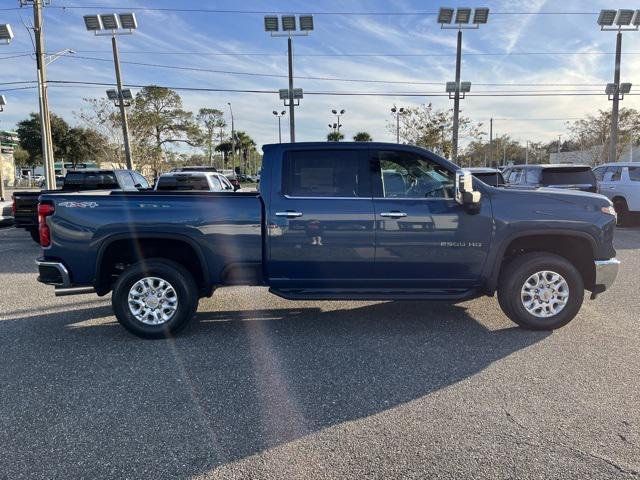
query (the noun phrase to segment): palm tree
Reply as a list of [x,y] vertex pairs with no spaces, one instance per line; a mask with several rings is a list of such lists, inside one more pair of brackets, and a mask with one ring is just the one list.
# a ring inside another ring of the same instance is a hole
[[368,132],[361,131],[363,132],[359,132],[354,135],[353,140],[357,142],[369,142],[373,141],[373,140],[371,136]]
[[338,142],[343,139],[344,139],[344,134],[341,133],[336,130],[331,132],[327,135],[327,141],[334,141]]
[[243,162],[243,168],[245,172],[246,170],[248,160],[249,152],[255,149],[257,143],[246,133],[241,131],[237,131],[236,134],[235,144],[237,151],[241,154]]

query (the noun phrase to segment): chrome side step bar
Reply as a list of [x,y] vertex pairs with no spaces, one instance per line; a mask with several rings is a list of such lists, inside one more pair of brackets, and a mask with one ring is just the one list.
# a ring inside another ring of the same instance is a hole
[[84,286],[86,287],[65,287],[67,288],[60,287],[56,287],[54,290],[56,297],[63,296],[83,294],[95,293],[95,287]]

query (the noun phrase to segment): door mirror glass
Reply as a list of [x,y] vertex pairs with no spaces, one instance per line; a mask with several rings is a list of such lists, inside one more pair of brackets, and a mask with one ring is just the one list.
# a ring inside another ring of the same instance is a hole
[[455,182],[455,197],[457,202],[462,205],[476,205],[480,203],[481,197],[481,192],[473,190],[473,176],[471,172],[467,170],[463,169],[456,171]]

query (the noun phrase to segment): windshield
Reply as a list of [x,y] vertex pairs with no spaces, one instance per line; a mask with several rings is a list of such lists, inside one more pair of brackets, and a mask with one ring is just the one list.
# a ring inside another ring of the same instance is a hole
[[210,190],[210,187],[206,177],[203,175],[178,175],[174,176],[161,176],[156,187],[156,190],[191,190],[206,191]]
[[562,168],[551,168],[543,170],[541,182],[544,185],[596,185],[596,179],[592,170],[588,167],[564,167]]
[[63,185],[65,189],[83,190],[104,189],[120,189],[114,172],[69,172],[65,177]]
[[478,173],[473,173],[474,177],[480,180],[486,184],[494,186],[505,186],[505,181],[503,175],[499,172],[476,172]]

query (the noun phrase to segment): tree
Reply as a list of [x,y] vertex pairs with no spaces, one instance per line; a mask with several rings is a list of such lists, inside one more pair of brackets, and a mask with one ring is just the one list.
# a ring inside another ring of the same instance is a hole
[[137,126],[137,142],[141,145],[148,147],[148,154],[144,157],[135,159],[136,163],[148,166],[153,172],[155,177],[162,170],[162,162],[169,160],[170,147],[177,144],[196,146],[199,130],[193,119],[193,114],[182,109],[182,100],[178,93],[168,88],[152,85],[143,87],[137,94],[131,110],[131,122]]
[[[400,138],[402,142],[417,145],[435,151],[441,152],[444,156],[449,157],[452,150],[453,110],[436,110],[430,103],[415,107],[405,108],[404,113],[400,115]],[[472,122],[468,117],[459,116],[459,137],[478,141],[486,134],[482,129],[483,123]],[[387,130],[395,135],[397,126],[395,117],[387,122]]]
[[228,162],[228,158],[233,148],[232,144],[229,140],[224,142],[220,143],[215,147],[215,150],[222,153],[223,154],[223,158],[224,166],[227,166]]
[[236,135],[235,142],[236,151],[241,155],[242,161],[242,169],[246,171],[248,163],[248,158],[251,151],[255,150],[256,144],[254,140],[245,132],[241,131],[236,131],[235,134]]
[[327,141],[332,141],[339,142],[339,141],[344,139],[344,134],[335,130],[327,134]]
[[359,132],[354,135],[353,140],[357,142],[369,142],[373,141],[372,137],[371,136],[368,132]]
[[72,163],[75,168],[79,163],[88,162],[94,162],[101,163],[108,154],[109,147],[106,138],[94,130],[81,127],[70,128],[64,140],[65,154],[65,160]]
[[216,129],[220,129],[226,127],[226,122],[224,121],[223,112],[214,108],[201,108],[196,117],[200,130],[199,140],[204,148],[205,154],[209,165],[213,165],[213,154],[214,156],[216,141],[215,143]]
[[[28,152],[30,164],[35,165],[42,162],[42,145],[41,126],[39,114],[31,113],[28,118],[17,123],[17,131],[21,147]],[[51,112],[50,117],[53,144],[54,158],[59,159],[64,158],[65,150],[65,138],[69,130],[69,126],[66,121]]]
[[30,156],[28,152],[23,148],[19,145],[14,146],[13,154],[14,162],[16,167],[33,167],[34,165],[30,160]]
[[631,108],[622,108],[619,113],[618,132],[618,139],[615,159],[609,159],[609,151],[611,116],[611,111],[599,110],[596,115],[589,115],[582,119],[567,124],[573,144],[581,145],[580,149],[586,153],[583,161],[591,165],[596,165],[610,161],[618,161],[624,149],[630,144],[638,144],[640,137],[640,112]]

